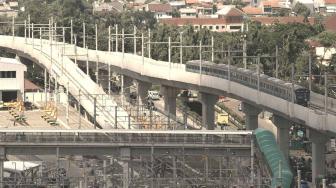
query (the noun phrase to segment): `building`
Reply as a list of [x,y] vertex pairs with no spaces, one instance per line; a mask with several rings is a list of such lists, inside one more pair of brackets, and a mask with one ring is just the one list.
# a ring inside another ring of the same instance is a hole
[[185,0],[187,6],[192,6],[196,5],[200,3],[198,0]]
[[27,70],[27,67],[16,59],[6,58],[0,58],[0,101],[6,102],[19,99],[23,99],[24,93],[24,72],[28,71]]
[[213,13],[214,15],[213,9],[213,5],[211,4],[206,3],[202,3],[200,6],[196,7],[198,17],[212,17]]
[[243,22],[236,22],[225,19],[219,18],[172,18],[170,19],[162,19],[158,21],[162,24],[173,25],[181,27],[188,25],[192,25],[195,30],[199,30],[203,28],[209,29],[209,30],[217,32],[236,32],[240,31],[243,27]]
[[314,51],[318,61],[317,62],[325,66],[329,66],[330,63],[334,54],[336,54],[336,50],[335,46],[328,47],[324,47],[319,41],[310,39],[310,40],[305,41],[313,51]]
[[172,7],[172,8],[177,10],[183,8],[187,7],[186,6],[186,5],[185,1],[170,1],[169,3]]
[[336,0],[314,0],[314,4],[315,12],[318,12],[324,15],[332,14],[336,13]]
[[262,8],[258,7],[248,6],[244,7],[243,6],[242,10],[245,14],[251,17],[261,16],[263,15],[263,11]]
[[290,1],[286,0],[287,1],[273,0],[269,0],[267,1],[263,1],[260,3],[260,7],[261,7],[264,14],[276,14],[282,9],[291,9],[291,5]]
[[221,10],[217,11],[216,14],[220,19],[224,19],[228,26],[229,26],[229,30],[226,30],[230,32],[236,31],[240,31],[243,30],[244,20],[244,12],[238,9],[233,6],[224,6]]
[[335,32],[336,34],[336,15],[332,15],[334,16],[330,16],[324,17],[323,23],[325,27],[325,30],[331,32]]
[[156,19],[171,18],[172,18],[172,6],[169,4],[153,3],[149,3],[151,4],[147,4],[143,7],[144,11],[146,11],[153,12]]
[[0,16],[13,17],[17,17],[18,13],[18,2],[15,0],[0,0]]
[[180,12],[180,17],[183,18],[196,18],[197,16],[197,10],[194,8],[182,8],[178,11]]
[[336,13],[336,0],[326,0],[324,1],[325,11],[327,13]]

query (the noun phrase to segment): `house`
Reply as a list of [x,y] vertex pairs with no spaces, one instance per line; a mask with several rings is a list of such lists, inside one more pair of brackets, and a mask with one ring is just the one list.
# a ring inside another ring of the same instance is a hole
[[324,1],[325,9],[326,13],[336,13],[336,0],[326,0]]
[[142,8],[146,11],[153,12],[156,19],[171,18],[172,18],[172,6],[169,4],[151,3],[149,4],[147,4]]
[[230,24],[230,28],[228,31],[232,32],[233,31],[241,31],[243,28],[244,17],[244,13],[240,10],[236,8],[233,6],[223,6],[225,7],[218,11],[216,13],[219,19],[223,19],[228,23]]
[[124,10],[125,5],[122,1],[114,0],[110,2],[105,2],[95,1],[93,4],[93,12],[97,12],[95,13],[102,12],[123,12]]
[[204,3],[200,4],[200,5],[196,7],[198,17],[212,17],[213,13],[214,15],[213,9],[213,5],[208,3]]
[[183,18],[196,18],[197,16],[197,10],[194,8],[182,8],[178,11],[180,12],[180,17]]
[[268,0],[270,1],[265,1],[261,2],[261,6],[263,13],[268,14],[274,14],[276,10],[279,10],[281,8],[278,0]]
[[317,58],[319,64],[321,64],[325,66],[329,66],[331,60],[333,55],[336,54],[336,48],[334,47],[325,47],[318,42],[319,41],[313,40],[307,40],[306,42],[309,46],[309,47],[315,51],[315,54]]
[[231,21],[230,19],[216,18],[172,18],[170,19],[160,19],[159,22],[161,24],[173,25],[181,27],[188,25],[191,25],[197,31],[198,31],[203,28],[206,29],[216,32],[235,32],[240,31],[243,27],[243,22],[239,22]]
[[11,17],[17,17],[18,13],[18,2],[13,0],[11,1],[0,0],[0,16]]
[[9,6],[12,10],[18,10],[18,1],[14,0],[11,0],[7,1],[7,2]]
[[245,14],[251,17],[260,16],[264,15],[263,14],[263,12],[262,8],[258,7],[248,6],[244,7],[243,6],[242,10]]
[[274,14],[278,13],[281,9],[291,9],[291,5],[290,1],[286,0],[285,1],[281,0],[266,0],[268,1],[263,1],[260,3],[260,7],[262,8],[264,14]]
[[16,59],[8,58],[0,58],[0,101],[7,102],[19,99],[23,99],[24,93],[24,72],[28,71],[27,70],[27,67]]
[[324,15],[331,14],[332,14],[336,13],[336,0],[314,0],[314,5],[315,11],[320,13]]
[[187,6],[193,6],[199,4],[199,0],[185,0]]

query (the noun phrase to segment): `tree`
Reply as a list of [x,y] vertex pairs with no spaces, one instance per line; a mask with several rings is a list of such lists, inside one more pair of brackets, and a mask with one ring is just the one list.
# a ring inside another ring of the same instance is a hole
[[176,9],[174,8],[172,12],[172,17],[180,17],[180,12]]
[[331,47],[336,44],[336,34],[331,32],[325,31],[317,35],[318,40],[322,45],[322,46],[327,48]]
[[294,7],[293,9],[293,13],[294,12],[298,15],[303,15],[301,16],[307,17],[309,16],[311,12],[309,8],[303,4],[299,2],[297,2]]
[[212,14],[215,14],[218,10],[217,5],[213,4],[212,7]]

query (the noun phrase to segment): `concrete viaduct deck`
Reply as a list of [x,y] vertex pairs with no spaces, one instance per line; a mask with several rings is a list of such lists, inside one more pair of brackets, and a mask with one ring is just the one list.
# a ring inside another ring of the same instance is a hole
[[[332,133],[336,133],[336,127],[334,124],[336,117],[334,113],[325,113],[315,109],[311,109],[268,94],[232,81],[207,75],[198,74],[198,73],[187,72],[184,64],[180,64],[158,61],[140,56],[126,53],[89,50],[71,45],[58,43],[55,54],[60,53],[60,50],[64,50],[64,54],[68,54],[70,56],[74,54],[88,54],[88,60],[92,62],[99,62],[113,67],[115,71],[141,81],[159,83],[166,86],[177,88],[198,90],[202,93],[206,94],[227,95],[246,101],[254,107],[266,109],[280,116],[302,124],[315,130]],[[25,54],[42,63],[56,76],[60,76],[60,80],[66,86],[66,81],[62,79],[61,75],[67,70],[68,74],[72,74],[73,82],[81,82],[81,79],[85,78],[85,85],[83,82],[81,87],[91,87],[91,91],[87,91],[88,95],[94,93],[103,92],[101,88],[94,84],[92,80],[86,77],[84,73],[76,67],[71,60],[65,56],[61,63],[60,55],[57,59],[59,66],[55,66],[56,63],[51,63],[47,57],[39,57],[44,53],[48,53],[49,49],[41,51],[33,47],[32,43],[26,43],[24,37],[0,36],[0,47],[12,50],[19,54]],[[85,55],[77,55],[77,60],[87,61]],[[94,104],[83,104],[89,109]],[[42,40],[42,44],[48,44],[49,40]],[[48,45],[43,45],[43,48],[47,48]],[[93,111],[92,108],[89,112]]]
[[[257,108],[267,110],[283,117],[299,123],[316,130],[324,132],[336,133],[336,126],[333,125],[336,120],[336,114],[331,110],[326,113],[320,110],[308,108],[254,89],[232,81],[207,75],[198,74],[198,73],[187,72],[184,64],[170,63],[156,60],[132,54],[119,52],[111,52],[91,50],[87,50],[83,48],[76,47],[77,54],[88,54],[88,57],[81,55],[77,55],[77,60],[84,62],[88,59],[91,65],[97,62],[106,65],[110,65],[114,71],[138,80],[151,83],[157,83],[166,86],[182,89],[188,89],[197,90],[202,93],[209,94],[232,96],[248,103]],[[75,54],[74,48],[69,46],[65,48],[66,54]],[[317,105],[318,101],[313,104]]]
[[[83,62],[88,61],[87,67],[94,62],[110,66],[117,72],[121,74],[144,83],[158,83],[164,86],[166,92],[165,103],[168,103],[169,108],[174,109],[174,100],[178,89],[191,89],[200,91],[203,111],[203,120],[204,124],[213,123],[213,107],[218,95],[225,95],[234,97],[244,101],[243,109],[246,115],[246,123],[248,128],[253,129],[258,125],[257,116],[262,108],[274,113],[274,123],[278,128],[278,142],[282,151],[288,156],[288,147],[290,120],[304,125],[311,130],[310,138],[312,142],[313,164],[313,178],[324,173],[324,145],[328,139],[325,134],[336,134],[336,114],[328,107],[326,113],[318,109],[313,109],[305,107],[230,80],[197,73],[187,72],[184,64],[180,64],[158,61],[142,56],[119,52],[110,52],[94,50],[89,50],[64,43],[46,40],[39,40],[41,45],[34,47],[34,39],[21,37],[7,36],[0,35],[0,48],[5,48],[10,50],[17,54],[22,55],[42,64],[63,85],[70,83],[69,91],[76,94],[81,89],[92,100],[84,100],[82,105],[91,115],[94,114],[94,104],[92,94],[104,94],[106,93],[70,60],[72,58]],[[103,108],[103,102],[107,98],[100,98],[101,102],[97,121],[107,128],[115,122],[113,118],[113,109],[108,110]],[[52,48],[53,44],[55,46],[54,51],[55,57],[53,60]],[[110,106],[113,106],[114,102],[110,102]],[[37,46],[38,40],[35,40]],[[122,125],[118,127],[126,127]]]

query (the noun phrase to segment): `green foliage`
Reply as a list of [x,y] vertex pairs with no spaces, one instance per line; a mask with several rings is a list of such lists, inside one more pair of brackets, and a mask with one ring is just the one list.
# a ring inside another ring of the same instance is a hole
[[245,3],[241,0],[233,0],[232,4],[236,6],[236,8],[241,9],[247,4]]
[[281,17],[284,16],[289,16],[289,15],[291,11],[291,9],[285,8],[280,8],[280,9],[275,11],[275,13],[276,15]]
[[336,34],[332,32],[328,32],[327,31],[320,33],[317,37],[318,41],[323,45],[321,46],[327,47],[331,47],[335,45],[336,43]]
[[180,17],[180,13],[177,9],[173,9],[172,13],[172,17],[176,18],[174,17]]
[[[271,26],[266,27],[258,24],[254,24],[250,25],[250,29],[248,34],[248,40],[252,42],[248,46],[248,55],[261,55],[266,54],[271,55],[275,55],[275,46],[277,45],[279,49],[279,65],[280,67],[279,72],[281,76],[286,76],[290,75],[290,68],[289,63],[295,63],[302,52],[308,50],[308,46],[305,44],[305,40],[319,33],[313,26],[308,24],[292,23],[290,24],[275,24]],[[274,61],[267,61],[262,59],[261,63],[262,63],[264,68],[264,72],[269,73],[274,69]]]
[[311,13],[309,8],[303,4],[299,2],[297,2],[293,9],[293,10],[297,15],[301,15],[305,17],[308,17],[310,14]]
[[212,13],[215,14],[218,10],[216,5],[214,4],[212,7]]

